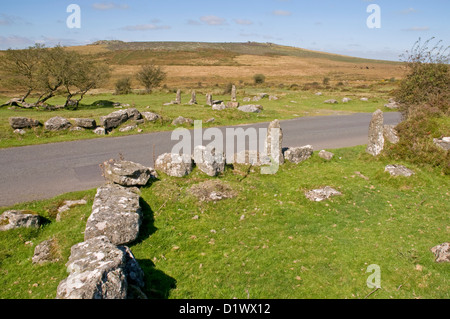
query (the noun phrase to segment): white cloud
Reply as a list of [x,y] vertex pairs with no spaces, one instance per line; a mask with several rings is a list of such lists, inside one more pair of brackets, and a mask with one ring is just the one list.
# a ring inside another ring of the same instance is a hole
[[233,21],[237,24],[242,25],[252,25],[253,23],[252,21],[245,19],[236,19]]
[[417,27],[412,27],[405,29],[402,30],[404,31],[429,31],[430,28],[428,26],[420,27],[419,27],[415,26]]
[[226,24],[226,20],[217,16],[211,15],[209,16],[204,16],[200,18],[201,21],[209,25],[215,26],[220,25],[224,25]]
[[156,30],[160,30],[169,29],[172,27],[168,26],[160,26],[153,24],[142,24],[140,25],[136,25],[123,27],[122,29],[128,31],[141,31]]
[[273,15],[280,16],[289,16],[293,14],[289,11],[283,10],[276,10],[272,12]]
[[103,11],[116,9],[125,10],[129,8],[130,7],[126,4],[119,4],[112,2],[105,2],[101,3],[94,3],[92,6],[94,9]]
[[23,48],[27,46],[30,46],[34,44],[34,41],[28,38],[15,35],[11,36],[5,37],[4,36],[0,36],[0,49],[4,49],[13,48],[13,49],[18,48]]

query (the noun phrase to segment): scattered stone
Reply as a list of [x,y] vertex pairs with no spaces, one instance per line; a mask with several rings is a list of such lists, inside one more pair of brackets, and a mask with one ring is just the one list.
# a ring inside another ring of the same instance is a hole
[[121,160],[116,160],[112,159],[107,161],[102,164],[102,173],[106,180],[123,186],[145,186],[150,179],[156,179],[158,176],[155,170],[151,168],[143,166],[143,165],[129,161]]
[[320,157],[325,160],[329,161],[333,158],[334,154],[330,152],[323,150],[321,150],[318,155]]
[[101,127],[98,127],[92,132],[98,135],[105,135],[106,133],[106,132],[105,128]]
[[48,130],[53,131],[57,131],[69,129],[72,125],[68,120],[62,117],[58,116],[51,118],[44,123],[45,128]]
[[22,135],[26,134],[26,131],[22,129],[16,129],[12,132],[16,134]]
[[181,125],[186,124],[193,125],[194,123],[195,122],[191,119],[182,117],[183,116],[179,116],[179,117],[172,121],[172,125]]
[[224,172],[225,166],[225,158],[223,153],[216,153],[215,148],[210,149],[201,145],[199,145],[194,148],[194,161],[197,167],[203,172],[210,176],[216,176]]
[[447,242],[440,245],[436,246],[430,249],[435,256],[436,257],[435,262],[441,263],[442,262],[450,262],[450,242]]
[[280,164],[284,164],[284,158],[282,148],[283,134],[280,123],[278,119],[276,119],[269,124],[265,144],[265,153],[268,157],[273,159],[276,163]]
[[387,139],[390,143],[394,144],[397,144],[399,141],[399,139],[397,131],[395,128],[395,125],[385,125],[383,126],[383,130],[384,138]]
[[338,101],[334,99],[330,99],[325,101],[324,102],[324,103],[331,104],[338,104]]
[[137,129],[137,125],[129,125],[125,127],[119,129],[120,132],[129,132],[134,130]]
[[250,113],[260,113],[263,108],[261,105],[244,105],[237,108],[240,111]]
[[342,193],[329,186],[320,189],[316,189],[309,191],[305,193],[306,198],[312,201],[319,202],[328,199],[333,196],[337,196],[342,195]]
[[234,101],[230,102],[227,102],[226,107],[227,108],[237,108],[241,105],[239,104],[241,103]]
[[314,94],[317,96],[322,96],[323,95],[322,92],[318,92]]
[[347,103],[351,101],[351,99],[346,97],[342,99],[343,104],[344,103]]
[[209,180],[198,184],[194,185],[189,189],[190,193],[194,195],[198,200],[203,201],[217,201],[225,199],[233,198],[237,195],[235,191],[229,186],[223,182],[218,180]]
[[286,149],[284,149],[284,159],[288,161],[297,164],[310,158],[313,154],[313,148],[310,144],[302,147],[290,147]]
[[42,125],[38,120],[30,119],[32,118],[20,117],[10,117],[9,119],[9,123],[13,129],[20,129],[36,127]]
[[3,212],[0,216],[0,231],[5,231],[22,227],[27,228],[35,227],[33,228],[39,228],[41,224],[41,219],[39,215],[35,214],[27,214],[26,211],[11,210]]
[[192,91],[191,96],[191,98],[188,104],[193,105],[197,104],[196,93],[195,91]]
[[279,100],[279,97],[275,96],[271,96],[273,95],[269,96],[269,100],[271,101],[275,100]]
[[142,114],[135,108],[129,108],[125,110],[128,116],[128,120],[137,120],[135,121],[142,119]]
[[360,101],[362,101],[367,102],[368,100],[368,98],[361,98]]
[[112,129],[116,128],[128,120],[128,114],[126,110],[121,110],[110,113],[109,115],[100,117],[100,125],[104,127],[106,131],[110,131]]
[[170,176],[177,177],[182,177],[187,175],[191,173],[193,168],[193,164],[192,157],[186,154],[181,155],[173,153],[167,153],[160,155],[157,159],[155,163],[155,170],[161,171]]
[[151,112],[141,112],[142,115],[146,121],[153,122],[154,122],[161,118],[160,117],[158,114]]
[[211,123],[215,121],[215,118],[211,118],[209,119],[204,123]]
[[73,131],[85,131],[85,129],[81,127],[75,126],[76,127],[72,127],[68,130]]
[[95,120],[90,118],[74,118],[75,126],[87,129],[95,129],[97,125]]
[[92,208],[92,212],[86,223],[84,239],[87,240],[100,236],[106,236],[113,244],[118,245],[127,244],[137,239],[139,232],[139,228],[141,224],[142,214],[141,208],[139,202],[138,188],[128,188],[115,184],[107,184],[97,189],[97,191]]
[[385,172],[389,172],[391,176],[402,176],[409,177],[415,173],[411,170],[402,165],[398,165],[394,164],[395,165],[387,165],[385,168]]
[[388,104],[383,105],[387,108],[392,109],[397,109],[399,108],[399,104],[395,101],[391,99],[390,99]]
[[225,104],[223,103],[219,104],[213,104],[212,106],[212,110],[220,111],[225,109],[227,108]]
[[363,178],[363,179],[368,181],[370,179],[364,175],[360,172],[359,171],[355,171],[354,173],[361,178]]
[[244,97],[243,100],[243,102],[250,102],[251,100],[251,98],[249,97]]
[[61,219],[61,214],[69,210],[73,207],[87,204],[87,201],[83,199],[81,200],[65,200],[63,204],[63,205],[60,206],[57,211],[58,211],[56,218],[56,220],[58,223]]
[[256,102],[261,100],[263,98],[260,96],[254,96],[252,99],[252,101]]
[[368,140],[368,144],[366,150],[366,152],[374,156],[376,156],[380,154],[384,147],[384,128],[383,124],[384,120],[383,113],[382,111],[378,109],[373,113],[369,128]]
[[231,101],[233,102],[237,102],[236,90],[236,86],[234,85],[232,85],[231,94]]
[[447,151],[448,150],[450,149],[450,137],[442,137],[444,138],[436,139],[438,138],[433,139],[434,144],[440,148]]
[[133,298],[132,294],[134,286],[139,289],[144,286],[143,276],[143,272],[128,247],[118,247],[109,241],[107,237],[103,236],[99,236],[73,246],[71,249],[71,254],[66,265],[69,276],[58,284],[56,299],[120,299]]
[[58,253],[57,254],[56,240],[52,238],[53,239],[46,240],[42,242],[35,247],[34,254],[32,258],[32,263],[35,264],[44,264],[48,262],[55,262],[59,261],[60,257]]

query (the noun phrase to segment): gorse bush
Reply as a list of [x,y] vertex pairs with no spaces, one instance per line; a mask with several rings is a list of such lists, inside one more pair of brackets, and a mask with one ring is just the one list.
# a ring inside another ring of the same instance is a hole
[[439,148],[433,143],[433,138],[438,138],[450,135],[449,107],[450,95],[449,48],[442,46],[440,41],[430,48],[431,41],[435,38],[431,38],[422,45],[420,38],[414,45],[412,50],[405,53],[404,57],[408,72],[393,95],[399,104],[404,119],[397,127],[400,142],[387,149],[386,153],[391,157],[397,159],[404,159],[416,164],[429,164],[433,166],[440,167],[445,174],[450,174],[450,153]]
[[256,84],[260,84],[264,83],[266,78],[265,75],[261,74],[255,74],[253,78],[254,79],[254,83]]

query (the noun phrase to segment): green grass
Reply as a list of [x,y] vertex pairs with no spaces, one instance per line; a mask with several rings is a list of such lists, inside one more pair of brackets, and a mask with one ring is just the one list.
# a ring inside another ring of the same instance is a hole
[[[231,109],[216,111],[204,105],[206,91],[197,90],[197,100],[199,104],[194,106],[186,105],[179,105],[163,106],[164,103],[169,102],[175,99],[175,93],[156,92],[150,95],[131,94],[118,96],[110,94],[89,95],[84,98],[79,110],[59,110],[53,111],[0,108],[0,148],[68,141],[95,138],[106,138],[97,136],[91,131],[75,131],[49,132],[42,127],[34,129],[26,129],[26,135],[15,134],[9,124],[8,118],[17,116],[28,117],[39,120],[42,124],[51,117],[60,116],[67,118],[87,117],[96,119],[98,124],[100,117],[117,110],[112,107],[96,107],[91,105],[96,101],[103,100],[125,103],[142,111],[152,111],[161,115],[164,119],[155,123],[146,123],[140,126],[144,133],[173,130],[171,121],[181,115],[192,119],[205,121],[214,116],[215,121],[209,124],[203,123],[203,127],[244,124],[270,121],[276,118],[282,120],[305,116],[340,114],[345,114],[353,112],[373,112],[378,108],[385,109],[383,105],[388,101],[385,93],[370,93],[366,91],[342,92],[324,92],[324,96],[317,96],[310,92],[301,92],[285,90],[276,90],[264,88],[248,88],[239,91],[238,99],[241,104],[263,104],[264,110],[258,114],[250,114]],[[247,96],[252,96],[259,92],[266,92],[281,97],[275,101],[269,101],[267,98],[257,102],[243,102],[242,99]],[[334,98],[339,101],[345,96],[354,99],[348,103],[341,103],[334,105],[322,103],[327,99]],[[219,94],[220,89],[216,88],[213,98],[226,101],[230,101],[230,96]],[[52,105],[64,104],[64,97],[56,97],[48,101]],[[136,131],[122,133],[116,130],[109,136],[119,136],[137,134]],[[185,91],[182,97],[182,102],[187,103],[190,98],[190,92]],[[362,102],[358,99],[362,96],[370,97],[369,102]],[[7,97],[0,98],[0,105],[9,99]],[[128,121],[123,126],[129,125]]]
[[[377,264],[381,269],[381,288],[368,298],[429,298],[446,299],[450,297],[450,275],[447,264],[436,264],[430,248],[449,240],[449,179],[431,167],[401,163],[414,170],[417,174],[409,178],[393,177],[384,172],[385,165],[391,163],[384,157],[374,158],[364,153],[364,146],[351,148],[334,150],[335,156],[329,163],[315,155],[311,159],[297,165],[286,162],[275,175],[260,175],[258,167],[245,177],[246,167],[227,168],[224,174],[216,179],[224,181],[238,193],[237,197],[214,203],[200,202],[187,191],[192,185],[211,179],[196,168],[192,174],[184,178],[172,178],[160,173],[160,179],[151,185],[141,189],[141,205],[144,209],[144,219],[139,239],[129,247],[144,270],[146,282],[145,293],[151,298],[281,298],[286,299],[309,298],[364,298],[373,290],[366,286],[368,265]],[[49,222],[38,230],[19,229],[0,233],[0,298],[55,298],[57,284],[67,276],[64,265],[70,253],[70,247],[83,240],[83,232],[96,190],[62,195],[54,199],[17,205],[13,208],[32,210],[47,218]],[[31,264],[35,244],[52,237],[57,237],[62,258],[59,262],[40,266]],[[304,195],[304,191],[327,185],[332,186],[344,194],[323,202],[309,202]],[[63,217],[61,222],[55,222],[53,211],[61,200],[87,198],[87,205],[74,208]],[[359,177],[354,171],[363,173],[369,180]]]

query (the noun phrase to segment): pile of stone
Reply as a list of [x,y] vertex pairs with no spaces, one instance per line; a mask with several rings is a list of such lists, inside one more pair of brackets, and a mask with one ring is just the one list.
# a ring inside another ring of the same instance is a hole
[[139,231],[143,219],[138,186],[145,186],[150,180],[157,178],[156,172],[152,169],[130,161],[120,160],[108,160],[101,165],[104,176],[108,183],[98,188],[93,203],[92,212],[87,221],[84,236],[84,241],[72,247],[69,260],[66,264],[69,276],[60,282],[57,291],[57,299],[108,299],[147,298],[141,289],[144,285],[144,274],[131,251],[126,245],[131,243],[138,239]]

